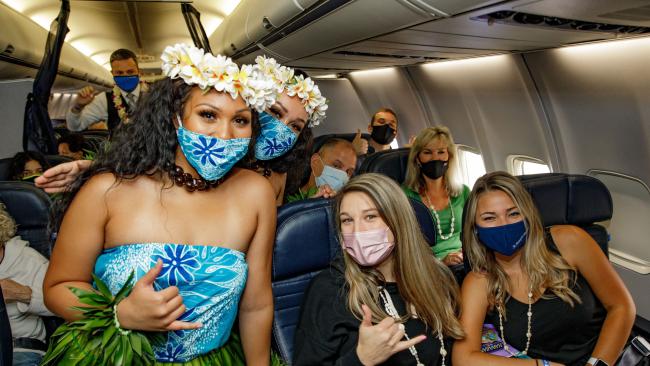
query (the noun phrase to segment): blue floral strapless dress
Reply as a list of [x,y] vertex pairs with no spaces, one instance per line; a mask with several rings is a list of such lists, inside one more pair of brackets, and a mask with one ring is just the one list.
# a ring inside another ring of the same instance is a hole
[[135,271],[135,281],[140,278],[153,267],[158,260],[162,260],[163,267],[153,286],[158,290],[177,285],[187,310],[178,320],[203,323],[201,329],[167,332],[165,344],[153,347],[157,362],[186,362],[208,353],[224,345],[229,338],[231,329],[237,313],[239,300],[245,286],[247,275],[247,266],[244,253],[231,249],[211,246],[147,243],[145,244],[130,244],[104,250],[97,259],[94,270],[97,276],[106,283],[113,294],[117,293],[129,277],[131,271]]

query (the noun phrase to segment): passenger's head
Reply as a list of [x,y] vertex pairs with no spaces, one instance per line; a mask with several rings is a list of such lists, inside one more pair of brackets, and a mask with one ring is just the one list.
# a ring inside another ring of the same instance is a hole
[[[401,294],[406,302],[414,304],[417,315],[429,326],[436,330],[443,330],[444,335],[459,338],[463,334],[457,318],[458,302],[458,287],[450,271],[439,261],[435,258],[422,234],[413,210],[408,199],[398,185],[388,177],[373,173],[367,173],[354,178],[337,194],[335,215],[345,264],[345,277],[350,289],[348,307],[359,320],[363,317],[362,304],[368,305],[376,322],[388,316],[376,301],[378,289],[386,280],[377,268],[391,266]],[[377,256],[369,253],[379,248],[383,249],[383,255]],[[370,251],[368,245],[374,246]]]
[[507,275],[498,263],[498,259],[506,259],[520,254],[520,264],[530,278],[536,296],[541,294],[539,289],[543,286],[549,288],[565,300],[573,298],[573,293],[566,286],[568,279],[566,273],[570,268],[562,258],[549,250],[546,243],[544,228],[538,211],[529,193],[517,178],[505,172],[498,171],[484,175],[476,181],[466,204],[465,219],[463,227],[463,250],[469,261],[473,271],[488,274],[490,282],[491,304],[504,300],[508,288]]
[[340,189],[354,173],[357,160],[356,152],[352,143],[346,140],[337,138],[333,138],[328,140],[322,145],[318,151],[311,156],[311,165],[312,173],[315,177],[317,186],[327,184],[336,191]]
[[426,179],[441,179],[452,196],[457,196],[462,190],[462,184],[458,166],[457,149],[452,136],[448,128],[444,126],[436,126],[424,129],[417,136],[410,149],[407,166],[407,170],[405,182],[406,186],[417,192],[421,190],[426,184]]
[[136,88],[139,82],[139,76],[140,72],[137,61],[136,55],[131,51],[127,49],[118,49],[111,54],[109,59],[111,67],[111,72],[114,78],[116,85],[126,92],[131,92]]
[[391,143],[397,135],[398,123],[398,119],[396,114],[391,108],[382,107],[374,113],[368,126],[368,131],[371,135],[372,140],[381,145],[387,145]]
[[83,148],[84,144],[84,139],[83,135],[74,133],[70,133],[59,138],[58,143],[58,151],[59,155],[69,157],[75,160],[82,159],[84,154]]
[[18,152],[13,158],[11,163],[10,170],[11,180],[17,180],[32,181],[43,173],[49,166],[45,158],[41,153],[34,151]]
[[8,241],[15,236],[17,228],[14,220],[8,213],[4,204],[0,202],[0,247],[4,247],[7,241]]

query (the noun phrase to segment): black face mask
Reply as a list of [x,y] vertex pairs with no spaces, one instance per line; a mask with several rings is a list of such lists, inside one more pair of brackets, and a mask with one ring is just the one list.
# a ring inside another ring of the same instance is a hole
[[436,160],[432,160],[425,163],[421,163],[421,172],[426,176],[431,179],[437,179],[443,176],[446,172],[448,168],[448,161]]
[[382,145],[386,145],[391,143],[395,137],[395,131],[389,124],[384,125],[372,126],[371,138],[376,142]]

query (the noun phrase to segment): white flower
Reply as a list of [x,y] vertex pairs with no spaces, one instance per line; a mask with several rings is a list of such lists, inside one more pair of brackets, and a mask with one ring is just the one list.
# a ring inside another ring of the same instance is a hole
[[163,52],[161,56],[162,64],[162,68],[163,74],[173,79],[177,77],[180,71],[181,65],[181,56],[183,52],[183,44],[177,44],[173,46],[167,46]]

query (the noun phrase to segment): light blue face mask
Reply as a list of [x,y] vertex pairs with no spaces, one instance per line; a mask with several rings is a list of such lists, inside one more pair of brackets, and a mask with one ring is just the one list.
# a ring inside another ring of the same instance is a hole
[[319,154],[319,158],[324,167],[322,172],[320,176],[315,177],[316,185],[319,187],[326,184],[330,186],[333,190],[338,192],[344,185],[348,182],[349,178],[346,172],[327,165],[323,162]]
[[294,146],[297,140],[297,136],[291,128],[281,121],[266,112],[259,113],[259,120],[261,127],[261,132],[256,142],[255,149],[255,155],[258,160],[268,160],[276,158],[285,154]]
[[196,133],[183,128],[180,116],[177,116],[179,127],[177,131],[177,138],[182,151],[187,160],[196,170],[200,176],[209,181],[218,180],[231,170],[234,165],[246,155],[251,138],[234,138],[225,140],[214,137]]

